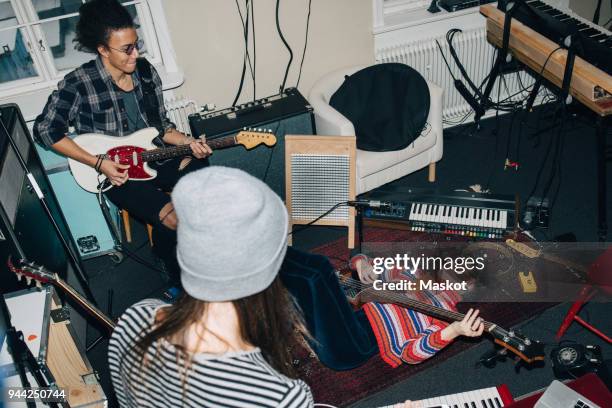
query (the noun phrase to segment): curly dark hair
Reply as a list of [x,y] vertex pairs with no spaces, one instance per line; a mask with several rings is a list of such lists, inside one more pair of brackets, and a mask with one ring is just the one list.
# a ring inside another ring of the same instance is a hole
[[129,13],[127,9],[116,0],[92,0],[82,5],[79,9],[79,20],[76,26],[76,36],[74,40],[77,49],[83,51],[93,53],[97,53],[98,46],[107,44],[112,31],[129,28],[137,28],[132,17]]

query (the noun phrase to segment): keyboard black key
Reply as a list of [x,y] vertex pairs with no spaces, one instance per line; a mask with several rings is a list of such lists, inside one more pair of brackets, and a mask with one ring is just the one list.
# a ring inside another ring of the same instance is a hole
[[590,36],[589,37],[596,34],[599,34],[599,31],[592,28],[588,28],[590,29],[580,31],[580,33],[586,36]]
[[604,34],[601,34],[601,33],[594,36],[590,37],[590,40],[597,41],[599,41],[608,37]]

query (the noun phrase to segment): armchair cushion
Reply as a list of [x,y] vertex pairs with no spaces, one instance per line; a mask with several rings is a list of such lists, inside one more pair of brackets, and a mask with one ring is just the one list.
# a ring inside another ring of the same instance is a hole
[[357,138],[357,148],[364,151],[387,152],[405,149],[420,135],[426,123],[430,105],[429,87],[423,77],[414,69],[404,64],[394,63],[384,63],[364,68],[347,77],[330,99],[329,104],[353,123]]

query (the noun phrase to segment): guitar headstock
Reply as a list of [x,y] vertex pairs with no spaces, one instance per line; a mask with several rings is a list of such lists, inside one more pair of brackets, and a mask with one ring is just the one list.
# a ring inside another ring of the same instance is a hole
[[511,239],[506,240],[507,245],[516,251],[529,258],[533,259],[539,257],[542,251],[533,248],[522,242],[518,242]]
[[271,130],[267,129],[250,129],[245,128],[237,134],[235,138],[237,143],[242,145],[248,150],[253,148],[261,144],[265,144],[266,146],[270,147],[275,145],[277,141],[276,137]]
[[494,327],[489,331],[494,338],[495,343],[506,349],[514,354],[526,363],[531,364],[545,359],[544,345],[538,341],[530,339],[518,333],[511,330],[507,331],[498,327]]
[[18,281],[25,277],[27,284],[30,285],[33,279],[39,288],[43,284],[51,283],[56,281],[56,275],[52,272],[49,271],[42,266],[38,265],[33,262],[28,262],[25,260],[21,260],[14,264],[10,258],[7,261],[7,265],[10,271],[17,275]]

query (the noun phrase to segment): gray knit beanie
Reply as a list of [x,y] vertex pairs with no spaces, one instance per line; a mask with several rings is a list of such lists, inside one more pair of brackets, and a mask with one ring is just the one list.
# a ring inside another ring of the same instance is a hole
[[231,301],[260,292],[267,288],[276,277],[285,256],[287,244],[288,215],[282,200],[263,182],[241,170],[218,166],[212,166],[183,176],[173,190],[172,199],[178,219],[177,238],[177,257],[181,270],[181,281],[185,291],[194,298],[207,301]]

